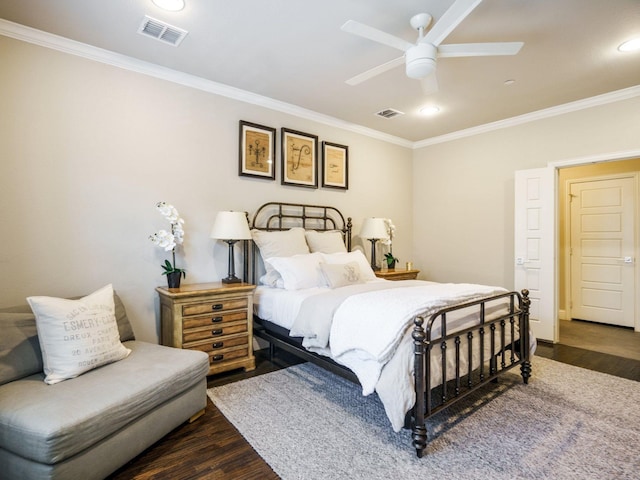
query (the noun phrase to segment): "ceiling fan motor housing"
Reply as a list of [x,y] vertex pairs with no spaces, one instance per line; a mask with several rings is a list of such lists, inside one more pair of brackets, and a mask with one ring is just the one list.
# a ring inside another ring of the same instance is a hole
[[426,43],[419,43],[406,51],[406,75],[411,78],[416,79],[422,79],[433,73],[436,67],[436,60],[437,50],[434,45]]

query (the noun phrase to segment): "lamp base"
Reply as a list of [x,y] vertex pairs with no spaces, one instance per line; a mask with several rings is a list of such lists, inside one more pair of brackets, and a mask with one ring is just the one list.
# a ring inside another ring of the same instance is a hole
[[224,284],[229,284],[240,283],[243,281],[239,278],[234,276],[230,276],[225,278],[224,278],[220,281]]

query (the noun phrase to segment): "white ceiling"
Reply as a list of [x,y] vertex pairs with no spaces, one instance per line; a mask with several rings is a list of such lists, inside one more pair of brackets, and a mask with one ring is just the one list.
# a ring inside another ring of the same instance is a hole
[[[621,42],[640,35],[640,0],[484,0],[446,39],[444,43],[523,41],[525,45],[517,56],[458,58],[443,58],[438,61],[439,92],[424,96],[419,82],[406,77],[402,66],[353,87],[346,84],[345,79],[399,56],[399,51],[341,31],[340,26],[350,18],[413,42],[417,33],[408,25],[410,16],[425,11],[437,20],[454,0],[234,0],[185,0],[186,8],[174,13],[161,10],[149,0],[0,0],[0,18],[21,24],[303,108],[353,124],[414,142],[640,85],[640,52],[622,54],[616,48]],[[145,14],[190,32],[177,48],[136,33]],[[388,107],[406,113],[392,119],[379,118],[373,114]],[[438,105],[442,112],[432,117],[420,116],[418,108],[432,104]]]

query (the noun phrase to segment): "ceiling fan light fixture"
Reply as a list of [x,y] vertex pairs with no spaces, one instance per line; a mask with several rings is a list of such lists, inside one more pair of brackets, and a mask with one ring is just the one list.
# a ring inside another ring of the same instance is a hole
[[418,44],[406,51],[406,73],[408,77],[415,79],[421,79],[426,77],[434,72],[436,67],[436,47],[431,44]]
[[618,46],[618,50],[622,52],[629,52],[636,51],[640,50],[640,37],[638,37],[624,42]]
[[151,0],[155,5],[160,8],[169,11],[178,11],[182,10],[185,6],[185,0]]

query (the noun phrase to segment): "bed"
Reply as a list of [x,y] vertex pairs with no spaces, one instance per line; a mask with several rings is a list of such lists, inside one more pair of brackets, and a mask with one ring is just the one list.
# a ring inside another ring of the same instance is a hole
[[254,335],[268,341],[271,355],[275,348],[281,348],[361,385],[364,396],[376,392],[383,403],[393,429],[406,428],[412,430],[412,443],[419,458],[424,455],[428,440],[426,419],[518,366],[525,385],[531,374],[530,356],[536,343],[529,331],[529,300],[527,291],[517,292],[490,286],[467,284],[445,284],[416,280],[393,281],[377,279],[362,251],[352,249],[352,222],[334,207],[275,202],[270,202],[259,207],[251,221],[253,241],[245,244],[244,277],[257,285],[254,301]]

